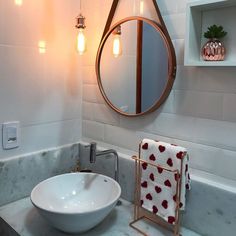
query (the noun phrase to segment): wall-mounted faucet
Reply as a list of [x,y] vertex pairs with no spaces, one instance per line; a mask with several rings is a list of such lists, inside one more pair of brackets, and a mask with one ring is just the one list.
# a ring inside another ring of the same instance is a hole
[[90,145],[90,163],[95,163],[96,161],[96,157],[101,156],[112,154],[114,156],[115,160],[115,179],[118,183],[119,181],[119,160],[118,155],[116,150],[112,149],[110,149],[102,151],[97,151],[97,143],[95,142],[91,142]]

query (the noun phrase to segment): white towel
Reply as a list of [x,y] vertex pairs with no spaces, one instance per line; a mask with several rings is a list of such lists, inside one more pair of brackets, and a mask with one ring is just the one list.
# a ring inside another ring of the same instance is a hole
[[[142,207],[148,210],[161,217],[171,224],[175,223],[176,195],[176,186],[178,177],[177,172],[172,172],[159,167],[159,168],[154,167],[145,163],[142,164],[141,185],[141,203]],[[180,209],[183,210],[185,209],[185,199],[186,189],[190,189],[190,179],[188,167],[188,160],[187,151],[185,148],[175,145],[154,140],[144,139],[141,144],[141,154],[140,158],[145,161],[169,169],[173,171],[177,169],[180,173],[181,167],[181,159],[183,164],[182,168],[183,172],[182,175],[181,190]]]

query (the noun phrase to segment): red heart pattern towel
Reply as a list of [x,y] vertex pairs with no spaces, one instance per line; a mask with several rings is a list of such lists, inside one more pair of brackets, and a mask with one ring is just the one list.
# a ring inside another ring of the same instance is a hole
[[[159,166],[160,167],[155,167],[146,163],[142,163],[141,182],[141,206],[146,209],[159,216],[171,224],[175,223],[176,195],[176,188],[178,177],[176,169],[180,172],[181,168],[181,161],[182,159],[182,176],[180,205],[180,209],[184,211],[185,205],[185,199],[186,189],[190,189],[190,180],[188,164],[188,158],[187,151],[185,148],[175,145],[158,141],[148,139],[144,139],[141,144],[140,158],[145,161]],[[160,168],[162,167],[166,168],[166,169]],[[173,170],[169,171],[165,169]]]

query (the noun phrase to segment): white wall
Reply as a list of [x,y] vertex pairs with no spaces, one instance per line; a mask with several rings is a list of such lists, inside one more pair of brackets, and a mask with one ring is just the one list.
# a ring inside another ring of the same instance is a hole
[[[64,0],[23,0],[23,6],[15,6],[15,0],[0,0],[0,124],[7,121],[15,120],[20,121],[21,129],[21,143],[20,148],[8,151],[4,151],[1,146],[1,133],[0,136],[0,158],[8,157],[77,141],[81,136],[81,95],[80,62],[81,58],[75,53],[75,47],[76,29],[74,28],[75,22],[75,18],[79,13],[79,1],[75,0],[66,1]],[[46,54],[39,54],[38,45],[38,40],[46,40]]]
[[[162,108],[152,114],[137,118],[129,118],[121,116],[111,110],[104,102],[99,92],[94,68],[96,52],[111,4],[112,0],[102,1],[104,0],[87,0],[83,10],[87,18],[88,52],[84,57],[83,66],[83,137],[115,145],[124,148],[137,151],[139,141],[145,137],[153,138],[179,144],[188,148],[191,160],[191,167],[231,179],[236,180],[236,172],[235,172],[236,160],[236,68],[205,68],[183,67],[185,24],[185,12],[186,0],[181,0],[172,1],[168,0],[157,0],[176,50],[178,62],[178,71],[175,83],[172,91],[168,99]],[[128,8],[127,3],[133,2],[130,0],[120,0],[127,4],[123,12],[124,17]]]

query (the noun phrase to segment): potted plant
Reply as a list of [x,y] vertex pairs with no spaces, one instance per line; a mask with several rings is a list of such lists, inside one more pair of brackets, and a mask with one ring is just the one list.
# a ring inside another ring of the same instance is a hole
[[228,33],[224,31],[222,26],[213,25],[209,27],[208,26],[208,31],[205,32],[204,35],[205,38],[209,39],[206,44],[202,47],[202,56],[205,61],[220,61],[224,60],[225,56],[225,48],[223,44],[220,40],[222,38],[226,36],[227,34]]

